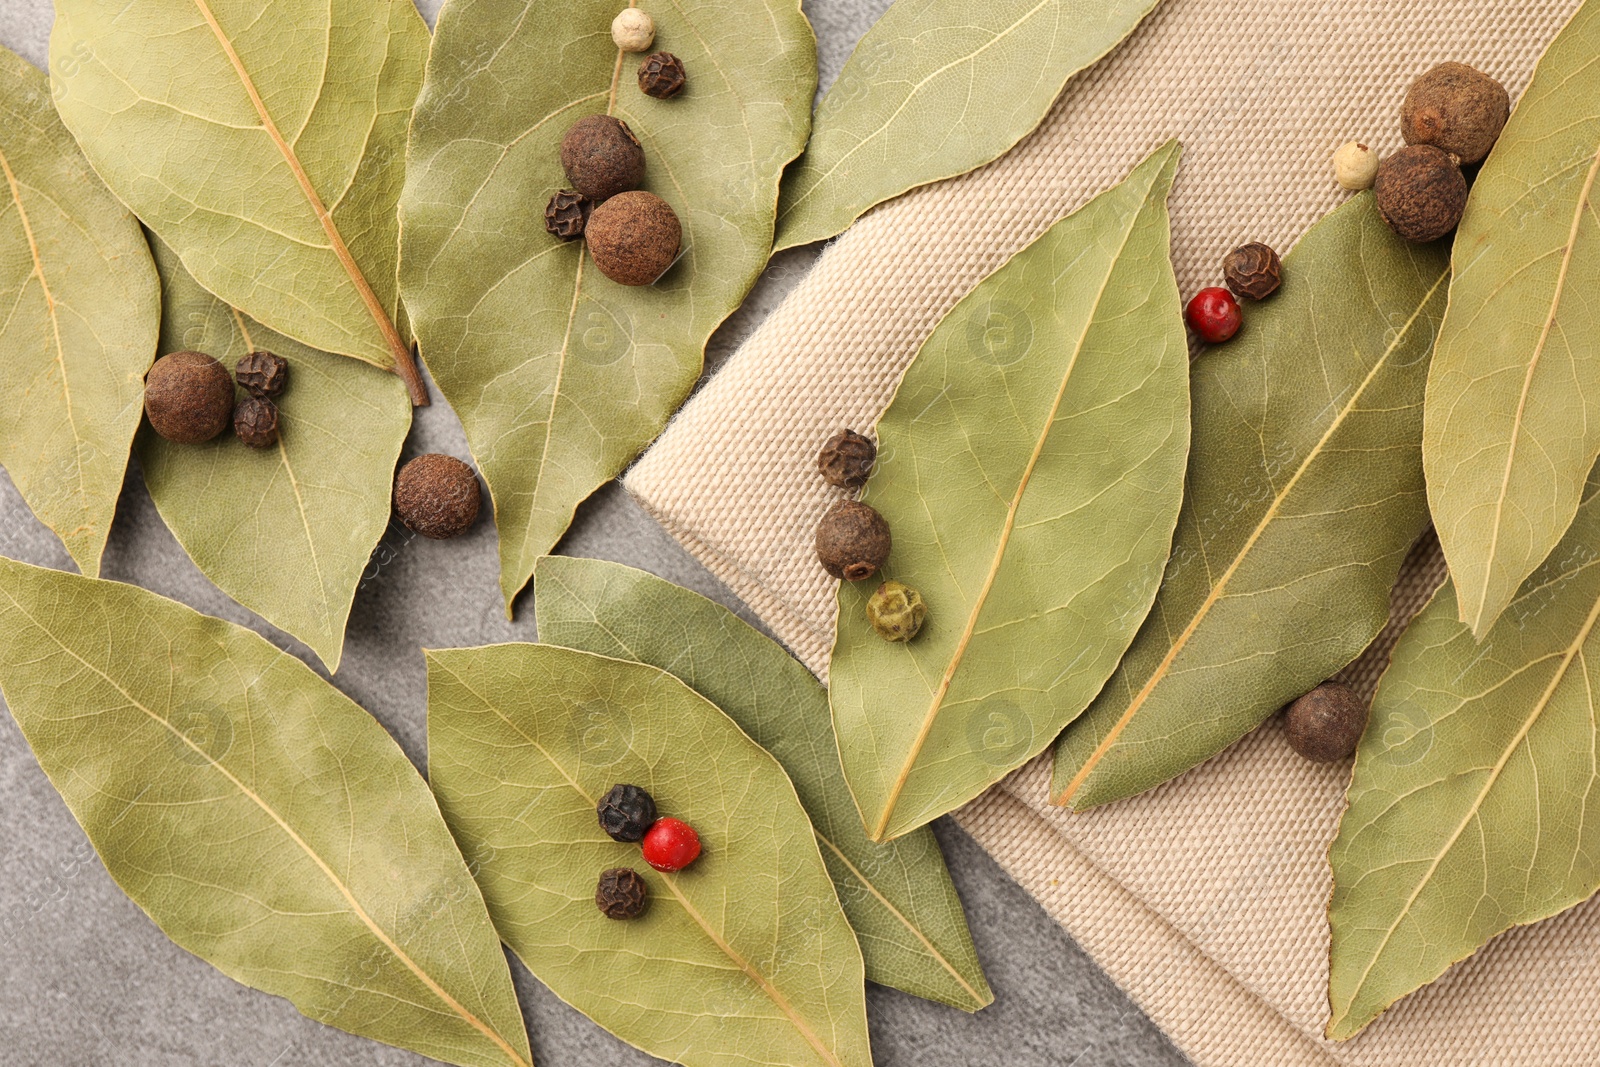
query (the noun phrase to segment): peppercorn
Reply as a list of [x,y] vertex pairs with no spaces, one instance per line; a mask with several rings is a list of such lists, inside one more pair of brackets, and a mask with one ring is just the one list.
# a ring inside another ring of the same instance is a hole
[[1227,285],[1235,294],[1258,301],[1263,300],[1275,293],[1281,285],[1282,264],[1279,255],[1270,247],[1257,241],[1236,249],[1225,257],[1223,267]]
[[236,407],[233,418],[236,435],[247,445],[256,449],[266,449],[274,447],[279,442],[279,412],[276,404],[269,398],[252,396],[247,398]]
[[657,818],[655,802],[647,791],[637,785],[619,784],[613,786],[596,808],[600,827],[615,841],[629,843],[640,842]]
[[627,868],[617,868],[604,871],[600,876],[595,893],[595,902],[599,910],[607,917],[614,920],[632,920],[643,914],[648,904],[648,888],[644,877],[637,872]]
[[1383,162],[1379,170],[1374,189],[1379,213],[1394,231],[1407,240],[1424,244],[1444,237],[1458,226],[1464,214],[1469,192],[1466,180],[1455,158],[1439,148],[1429,145],[1413,145],[1400,150]]
[[657,52],[647,57],[642,63],[638,72],[638,81],[641,91],[654,98],[666,99],[676,96],[686,85],[686,72],[683,64],[679,58],[669,52]]
[[1242,310],[1232,292],[1225,288],[1214,287],[1201,290],[1190,302],[1186,310],[1186,318],[1190,327],[1208,343],[1219,344],[1229,341],[1237,334],[1242,324]]
[[833,577],[853,581],[861,581],[872,577],[887,561],[893,543],[888,524],[876,510],[863,503],[847,500],[835,503],[823,517],[816,530],[816,551],[822,566]]
[[697,832],[687,824],[675,818],[662,818],[657,821],[646,834],[641,844],[642,855],[646,862],[656,870],[664,872],[675,872],[688,866],[700,856],[702,846]]
[[614,42],[621,51],[634,53],[645,52],[651,47],[655,36],[655,25],[650,15],[635,7],[630,7],[621,11],[612,22],[611,33]]
[[548,232],[564,241],[569,241],[582,237],[594,206],[589,198],[573,190],[560,190],[552,196],[545,209],[545,225]]
[[1342,761],[1354,754],[1368,721],[1369,711],[1367,704],[1348,686],[1339,682],[1326,682],[1298,699],[1288,708],[1285,721],[1287,739],[1296,752],[1308,760],[1324,763]]
[[675,263],[681,247],[682,229],[676,213],[663,199],[649,192],[634,191],[619,194],[594,209],[586,231],[589,250],[599,271],[612,281],[629,286],[651,285]]
[[288,364],[285,359],[267,351],[255,351],[241,357],[236,364],[235,375],[238,385],[250,395],[256,397],[275,397],[283,393],[287,383]]
[[915,638],[923,626],[927,611],[923,598],[918,591],[897,581],[887,581],[869,598],[866,609],[868,618],[879,637],[891,642],[908,642]]
[[561,163],[574,189],[598,204],[619,193],[638,188],[644,181],[645,159],[643,148],[626,123],[607,115],[590,115],[577,121],[565,135],[560,148]]
[[395,497],[396,510],[407,527],[428,538],[439,540],[455,537],[470,528],[476,519],[481,505],[481,492],[477,478],[471,467],[454,457],[430,453],[414,459],[402,468],[396,480]]
[[837,488],[858,489],[866,483],[872,471],[876,457],[876,446],[870,439],[851,430],[845,430],[831,437],[818,456],[818,468],[827,482]]
[[1432,145],[1456,157],[1464,164],[1475,164],[1486,158],[1506,125],[1510,111],[1510,98],[1507,89],[1493,78],[1465,64],[1449,62],[1439,65],[1417,79],[1410,88],[1403,106],[1401,123],[1402,135],[1408,145]]
[[156,362],[146,376],[145,411],[152,427],[160,436],[177,443],[196,444],[211,440],[226,429],[232,417],[235,399],[234,383],[226,368],[211,356],[198,352],[184,351],[167,355]]
[[1349,142],[1341,147],[1335,154],[1333,163],[1336,180],[1346,190],[1356,192],[1372,188],[1379,168],[1378,154],[1366,144],[1358,142]]

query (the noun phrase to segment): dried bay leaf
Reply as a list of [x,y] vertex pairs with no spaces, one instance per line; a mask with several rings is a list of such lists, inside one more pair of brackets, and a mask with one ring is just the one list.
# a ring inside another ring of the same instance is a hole
[[[688,1067],[741,1065],[869,1067],[862,960],[805,813],[781,766],[715,707],[672,675],[649,666],[543,644],[428,652],[430,779],[457,840],[470,852],[494,856],[477,873],[499,934],[535,975],[565,1001],[637,1048]],[[702,856],[686,870],[667,875],[647,867],[636,846],[614,842],[597,825],[596,803],[617,782],[649,789],[661,812],[692,824],[705,846]],[[650,890],[647,912],[633,921],[610,920],[593,903],[598,875],[616,866],[643,874]]]
[[175,445],[146,428],[137,447],[146,483],[163,520],[202,572],[229,596],[310,647],[331,671],[338,670],[349,612],[363,572],[390,519],[392,475],[412,420],[404,386],[397,378],[345,358],[318,352],[269,330],[223,304],[196,283],[171,250],[157,239],[152,242],[163,283],[162,351],[197,350],[211,354],[230,368],[249,351],[269,350],[290,361],[290,385],[278,400],[281,410],[280,442],[271,450],[249,449],[230,432],[204,445]]
[[782,249],[834,237],[872,207],[922,185],[966,173],[1003,155],[1040,125],[1067,81],[1109,53],[1161,2],[1155,0],[897,0],[864,37],[819,105],[810,145],[785,176],[779,210],[777,248]]
[[55,113],[44,75],[14,53],[0,48],[0,276],[6,314],[0,324],[0,460],[33,512],[61,538],[81,572],[96,577],[124,479],[130,447],[142,415],[143,378],[155,355],[161,303],[156,273],[136,220],[99,181]]
[[398,0],[333,0],[318,6],[295,0],[57,0],[50,64],[59,111],[96,169],[121,199],[176,252],[195,279],[229,305],[312,348],[356,358],[400,373],[417,404],[428,402],[399,309],[397,200],[404,181],[405,134],[429,47],[428,28],[412,4]]
[[1595,753],[1600,744],[1594,693],[1600,685],[1600,482],[1592,478],[1568,535],[1525,585],[1480,643],[1460,620],[1454,588],[1447,584],[1401,638],[1375,699],[1372,718],[1357,754],[1345,815],[1329,855],[1333,869],[1330,1038],[1352,1037],[1401,997],[1429,983],[1494,937],[1510,928],[1546,919],[1588,899],[1600,888],[1600,827],[1589,817],[1588,802],[1600,785]]
[[1103,692],[1057,744],[1053,792],[1058,801],[1080,810],[1146,791],[1211,757],[1359,656],[1387,621],[1389,593],[1407,551],[1427,525],[1420,455],[1422,405],[1430,353],[1444,306],[1449,262],[1444,248],[1408,245],[1387,230],[1369,194],[1356,198],[1311,229],[1287,260],[1281,292],[1250,310],[1247,326],[1234,342],[1204,352],[1194,367],[1194,443],[1183,510],[1160,594],[1140,633]]
[[927,827],[885,845],[868,841],[843,778],[824,686],[781,647],[714,602],[642,571],[593,560],[546,556],[536,566],[534,600],[540,638],[547,643],[650,664],[675,675],[720,708],[785,767],[809,816],[846,914],[860,941],[867,979],[971,1012],[993,1002],[938,843]]
[[832,710],[847,779],[873,840],[898,837],[956,808],[1043,750],[1101,689],[1146,614],[1157,589],[1179,511],[1189,439],[1188,353],[1169,252],[1167,200],[1181,151],[1171,142],[1134,170],[1128,179],[1061,222],[977,287],[936,329],[910,367],[879,427],[880,463],[864,497],[887,518],[895,541],[884,577],[904,581],[923,592],[930,614],[921,634],[908,645],[884,642],[869,625],[864,606],[876,583],[845,584],[839,592],[839,619],[830,673]]
[[83,578],[0,559],[0,690],[40,763],[120,886],[175,942],[240,982],[288,999],[306,1016],[353,1033],[466,1067],[528,1065],[530,1054],[508,967],[476,886],[421,777],[377,722],[297,660],[248,631],[131,586]]
[[1427,393],[1424,446],[1429,502],[1455,585],[1461,618],[1482,637],[1534,569],[1547,558],[1574,518],[1588,474],[1600,453],[1600,229],[1595,207],[1596,180],[1600,173],[1600,4],[1584,4],[1550,47],[1476,182],[1454,246],[1455,274]]
[[[465,426],[475,458],[492,493],[500,539],[502,590],[509,609],[540,557],[559,541],[580,502],[618,473],[659,433],[699,376],[706,342],[717,325],[739,305],[769,258],[779,176],[805,144],[816,74],[815,41],[797,0],[757,0],[733,6],[714,0],[642,3],[657,25],[656,47],[678,54],[689,71],[688,89],[666,102],[642,95],[635,76],[641,56],[620,54],[608,35],[616,0],[581,0],[532,8],[523,0],[453,0],[443,9],[411,136],[407,186],[402,202],[405,300],[429,369]],[[564,243],[544,232],[542,212],[551,194],[567,185],[559,160],[559,142],[577,118],[606,111],[627,122],[646,150],[648,188],[672,204],[684,227],[684,254],[654,287],[630,288],[610,282],[589,262],[582,242]]]

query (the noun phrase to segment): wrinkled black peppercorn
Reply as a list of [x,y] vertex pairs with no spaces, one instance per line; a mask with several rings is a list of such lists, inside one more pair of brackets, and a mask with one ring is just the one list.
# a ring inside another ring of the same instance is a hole
[[673,54],[666,52],[657,52],[647,57],[642,63],[638,72],[639,88],[647,95],[660,99],[670,98],[681,92],[686,83],[686,73],[683,63]]
[[818,469],[828,483],[839,488],[858,489],[867,483],[876,459],[877,449],[870,439],[851,430],[845,430],[831,438],[824,446],[818,458]]
[[252,396],[247,398],[236,407],[234,414],[234,426],[237,436],[248,446],[259,449],[273,448],[279,442],[279,413],[276,404],[268,398]]
[[453,457],[429,453],[405,464],[396,479],[395,502],[397,512],[407,527],[428,538],[438,540],[448,539],[465,532],[476,520],[481,504],[481,489],[472,467]]
[[288,373],[288,362],[284,359],[268,351],[256,351],[243,356],[236,364],[235,377],[238,383],[249,395],[257,397],[275,397],[282,394],[286,386]]
[[861,581],[872,577],[887,561],[891,548],[891,536],[888,524],[876,510],[865,504],[854,501],[840,501],[831,507],[819,524],[816,534],[816,549],[819,561],[831,576],[851,581]]
[[600,875],[595,894],[595,902],[600,911],[607,917],[614,920],[632,920],[643,914],[648,904],[648,888],[643,876],[628,868],[607,869]]
[[545,224],[548,232],[564,241],[569,241],[582,237],[594,206],[589,198],[573,190],[562,190],[552,196],[545,211]]
[[1227,285],[1237,295],[1259,301],[1268,298],[1280,288],[1282,267],[1279,255],[1267,245],[1256,242],[1239,247],[1225,257],[1223,266]]
[[597,813],[600,826],[613,840],[626,843],[639,843],[657,819],[656,806],[650,794],[641,787],[628,784],[616,784],[597,805]]
[[156,362],[147,375],[145,391],[145,412],[154,430],[162,437],[182,444],[197,444],[211,440],[224,431],[232,417],[235,398],[234,382],[223,365],[210,356],[199,352],[185,351],[167,355]]
[[1314,762],[1339,762],[1354,754],[1368,721],[1369,707],[1347,684],[1328,681],[1295,701],[1286,712],[1285,725],[1288,742],[1299,755]]

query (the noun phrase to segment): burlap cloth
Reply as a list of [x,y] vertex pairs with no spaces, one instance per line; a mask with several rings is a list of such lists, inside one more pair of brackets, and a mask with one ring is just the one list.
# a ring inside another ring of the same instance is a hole
[[[1328,171],[1333,149],[1353,138],[1386,152],[1398,145],[1398,106],[1412,77],[1447,58],[1481,66],[1520,93],[1544,47],[1579,4],[1574,0],[1170,0],[1112,57],[1070,85],[1039,132],[993,166],[891,202],[849,230],[685,410],[626,480],[631,493],[760,615],[803,661],[823,675],[831,640],[834,589],[811,557],[812,528],[833,497],[811,467],[818,445],[840,427],[870,428],[922,340],[959,297],[1060,217],[1118,180],[1169,136],[1180,136],[1187,151],[1172,203],[1176,272],[1185,293],[1217,281],[1222,254],[1247,239],[1287,247],[1342,198]],[[1600,907],[1593,901],[1549,922],[1505,935],[1344,1045],[1320,1037],[1326,1021],[1328,845],[1334,834],[1350,767],[1318,768],[1296,758],[1273,723],[1207,764],[1151,794],[1075,817],[1047,804],[1048,755],[959,812],[960,821],[1196,1062],[1204,1067],[1600,1065]],[[1415,611],[1443,574],[1432,542],[1419,546],[1395,596],[1398,615]],[[1369,689],[1386,652],[1352,669]]]

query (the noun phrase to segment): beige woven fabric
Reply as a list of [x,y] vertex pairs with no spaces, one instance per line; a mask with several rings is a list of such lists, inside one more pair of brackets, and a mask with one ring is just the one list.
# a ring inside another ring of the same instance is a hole
[[[889,203],[852,227],[685,410],[626,480],[634,495],[757,612],[810,667],[824,675],[834,615],[833,586],[816,565],[810,548],[815,521],[834,498],[810,465],[819,444],[840,427],[870,428],[923,339],[958,299],[1056,220],[1115,182],[1168,137],[1181,137],[1187,153],[1172,200],[1175,268],[1185,293],[1216,281],[1222,254],[1247,239],[1286,247],[1342,199],[1328,172],[1333,149],[1358,137],[1384,152],[1398,146],[1398,106],[1413,76],[1448,58],[1482,66],[1519,94],[1545,45],[1579,4],[1572,0],[1168,0],[1121,50],[1070,86],[1040,131],[995,165]],[[1600,1063],[1600,904],[1585,905],[1549,922],[1507,934],[1428,989],[1407,999],[1355,1040],[1337,1045],[1320,1037],[1327,1015],[1326,849],[1336,827],[1349,767],[1317,768],[1297,759],[1271,725],[1194,772],[1145,796],[1077,817],[1047,805],[1048,757],[1024,769],[959,814],[959,819],[1202,1067],[1512,1065],[1592,1067]],[[1443,574],[1435,544],[1420,545],[1395,596],[1400,619],[1416,609]],[[1369,688],[1383,664],[1380,652],[1351,670],[1352,681]]]

